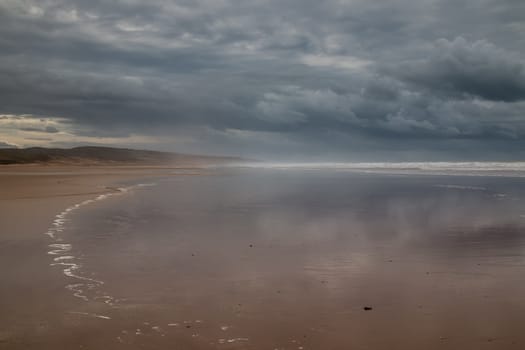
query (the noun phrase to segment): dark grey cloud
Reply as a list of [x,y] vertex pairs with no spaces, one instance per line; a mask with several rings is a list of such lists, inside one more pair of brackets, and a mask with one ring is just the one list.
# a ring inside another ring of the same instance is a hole
[[485,41],[478,41],[470,43],[461,36],[452,41],[441,39],[435,43],[435,47],[430,57],[412,61],[408,60],[388,69],[390,72],[401,79],[413,84],[418,88],[428,89],[430,93],[440,93],[446,96],[453,95],[460,98],[468,98],[475,97],[488,100],[511,102],[525,100],[525,67],[523,58],[519,55],[501,49]]
[[[525,4],[516,0],[430,0],[348,1],[278,0],[256,1],[224,0],[160,1],[0,0],[0,114],[50,116],[68,123],[68,132],[92,143],[104,143],[107,138],[122,139],[127,145],[181,151],[236,154],[266,158],[375,159],[468,159],[491,158],[520,159],[525,145]],[[58,134],[59,128],[50,126],[38,129],[48,135]]]
[[51,126],[47,126],[43,128],[29,127],[21,127],[20,130],[25,131],[33,132],[46,133],[57,133],[60,131],[55,127]]

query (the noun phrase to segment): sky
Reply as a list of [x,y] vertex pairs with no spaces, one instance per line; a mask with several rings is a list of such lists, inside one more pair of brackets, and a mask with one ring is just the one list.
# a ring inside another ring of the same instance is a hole
[[0,147],[69,147],[79,145],[100,145],[247,157],[264,160],[329,161],[508,161],[525,159],[525,0],[179,0],[108,0],[0,0]]

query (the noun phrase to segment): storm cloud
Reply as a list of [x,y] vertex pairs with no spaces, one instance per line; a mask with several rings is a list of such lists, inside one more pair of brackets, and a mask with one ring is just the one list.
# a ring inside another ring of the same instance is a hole
[[390,160],[446,160],[521,159],[525,154],[525,2],[516,0],[429,0],[349,1],[273,0],[264,1],[236,0],[148,1],[0,0],[0,115],[0,137],[2,141],[24,146],[35,145],[68,146],[79,143],[106,144],[179,151],[237,155],[267,159]]

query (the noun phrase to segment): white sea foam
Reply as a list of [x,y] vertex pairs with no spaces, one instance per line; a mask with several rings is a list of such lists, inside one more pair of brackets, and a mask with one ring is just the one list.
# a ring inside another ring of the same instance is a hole
[[238,338],[225,339],[223,338],[219,339],[219,343],[222,344],[230,343],[245,342],[249,341],[249,339],[247,338],[238,337]]
[[48,251],[48,254],[51,255],[60,255],[65,253],[71,250],[72,249],[72,245],[71,244],[67,244],[55,243],[56,244],[51,244],[47,246],[54,249]]
[[58,262],[64,260],[70,260],[76,258],[73,256],[59,256],[55,258],[54,257],[53,261]]
[[435,185],[435,187],[446,188],[450,189],[465,190],[481,191],[485,191],[487,190],[485,187],[471,186],[454,185],[448,184],[437,184],[439,185]]
[[151,187],[156,186],[156,183],[143,183],[135,185],[135,187]]
[[75,314],[87,316],[101,319],[110,320],[111,318],[111,317],[103,315],[96,314],[83,312],[77,312],[73,311],[68,313],[73,314]]
[[[44,233],[55,241],[47,246],[51,249],[47,253],[54,256],[51,266],[61,266],[63,274],[68,277],[75,279],[75,283],[66,285],[66,289],[70,290],[74,296],[88,302],[91,299],[87,296],[86,292],[97,288],[103,285],[104,281],[88,277],[78,272],[83,267],[78,258],[72,254],[73,246],[69,243],[60,243],[63,239],[60,235],[64,230],[65,225],[67,224],[69,215],[80,208],[93,203],[104,200],[112,196],[126,193],[136,188],[156,185],[148,182],[148,184],[140,184],[128,187],[114,188],[107,188],[113,192],[101,194],[92,199],[88,199],[70,206],[55,216],[49,229]],[[114,305],[115,299],[108,295],[94,297],[93,300],[99,300],[110,306]],[[95,315],[101,319],[107,316]]]
[[468,175],[500,175],[525,176],[525,162],[327,162],[323,163],[319,162],[297,163],[255,162],[251,163],[228,164],[227,167],[256,168],[279,169],[292,169],[315,170],[329,169],[340,170],[375,172],[405,173],[416,172],[436,174],[453,174],[458,173]]

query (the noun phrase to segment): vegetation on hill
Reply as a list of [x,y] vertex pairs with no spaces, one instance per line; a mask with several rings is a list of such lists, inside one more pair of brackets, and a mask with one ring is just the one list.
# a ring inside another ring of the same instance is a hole
[[35,147],[23,149],[0,149],[0,164],[19,164],[42,163],[83,164],[147,164],[156,165],[182,163],[218,163],[240,161],[240,158],[228,157],[217,157],[154,151],[105,147],[85,146],[68,149]]

